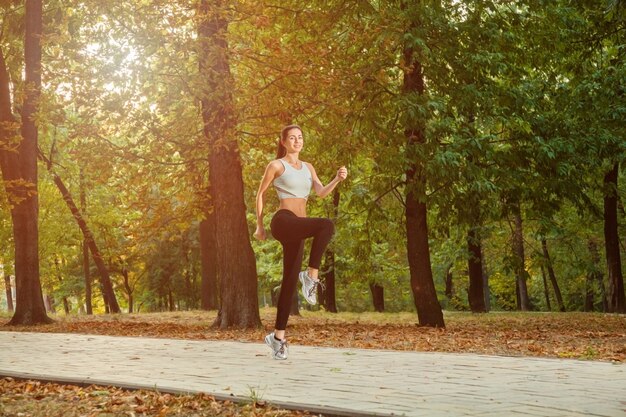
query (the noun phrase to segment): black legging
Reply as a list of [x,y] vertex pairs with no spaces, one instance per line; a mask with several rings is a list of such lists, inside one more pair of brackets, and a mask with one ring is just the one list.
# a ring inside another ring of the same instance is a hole
[[319,270],[322,256],[326,247],[330,241],[334,232],[334,225],[331,220],[324,218],[309,218],[299,217],[289,210],[281,209],[275,213],[271,221],[271,230],[273,237],[282,243],[283,250],[283,275],[277,309],[275,330],[285,330],[290,310],[291,302],[297,283],[303,256],[304,238],[314,237],[313,241],[308,266]]

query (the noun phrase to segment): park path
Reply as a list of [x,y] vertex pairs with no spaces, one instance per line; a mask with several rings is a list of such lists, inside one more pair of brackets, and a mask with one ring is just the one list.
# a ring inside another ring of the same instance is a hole
[[133,337],[0,331],[0,375],[71,383],[112,385],[120,387],[158,389],[164,392],[206,392],[220,399],[243,400],[263,400],[281,407],[345,416],[490,416],[594,416],[611,417],[626,416],[626,364],[554,359],[508,357],[479,355],[291,346],[289,360],[273,361],[265,344],[222,341],[202,341]]

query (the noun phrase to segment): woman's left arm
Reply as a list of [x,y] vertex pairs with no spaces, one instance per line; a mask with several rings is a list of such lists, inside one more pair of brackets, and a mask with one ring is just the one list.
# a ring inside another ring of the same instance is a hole
[[325,197],[332,192],[335,187],[342,181],[346,179],[348,173],[347,168],[343,166],[339,168],[335,177],[329,184],[323,185],[319,179],[314,168],[312,164],[308,163],[306,164],[311,172],[314,190],[317,195],[321,198]]

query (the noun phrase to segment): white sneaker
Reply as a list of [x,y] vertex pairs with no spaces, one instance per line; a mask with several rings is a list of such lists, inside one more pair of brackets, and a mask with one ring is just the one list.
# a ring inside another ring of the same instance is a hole
[[265,336],[265,342],[272,350],[272,357],[277,360],[284,360],[288,358],[288,346],[286,340],[279,341],[275,337],[273,332]]
[[308,275],[307,271],[303,271],[299,274],[299,278],[302,284],[302,288],[301,290],[303,295],[305,299],[309,304],[313,305],[317,304],[317,287],[320,282],[316,280],[314,280]]

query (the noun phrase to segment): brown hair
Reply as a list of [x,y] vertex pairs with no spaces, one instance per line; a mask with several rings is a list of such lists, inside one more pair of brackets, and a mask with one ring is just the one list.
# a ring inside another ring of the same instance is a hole
[[303,131],[302,130],[300,126],[293,124],[292,125],[288,125],[284,127],[281,131],[281,134],[277,144],[277,159],[279,159],[285,156],[286,154],[286,149],[282,143],[282,141],[286,139],[287,137],[288,132],[292,129],[299,129],[301,133]]

